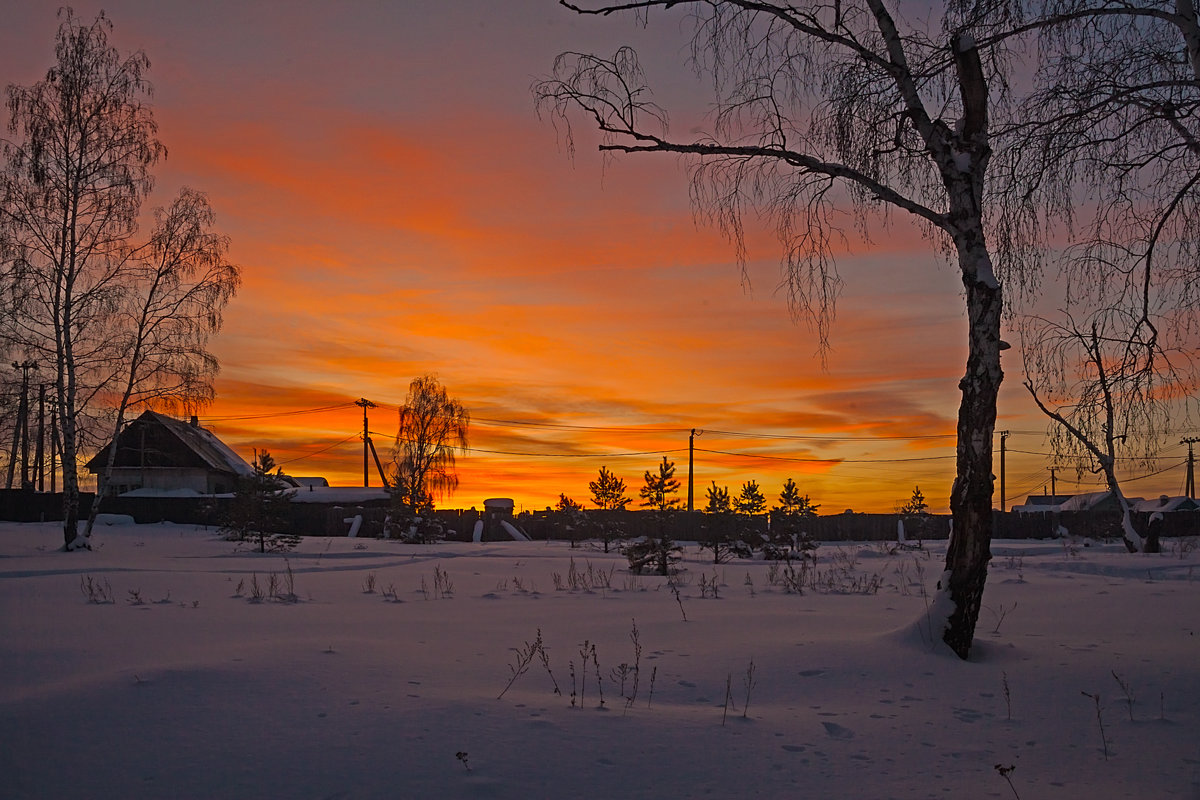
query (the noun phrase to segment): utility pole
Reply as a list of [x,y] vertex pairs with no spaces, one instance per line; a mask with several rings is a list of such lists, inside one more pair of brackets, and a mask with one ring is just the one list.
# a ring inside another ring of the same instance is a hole
[[1191,499],[1196,499],[1194,463],[1195,463],[1194,449],[1193,444],[1200,441],[1200,437],[1186,437],[1179,443],[1188,445],[1188,452],[1186,476],[1185,488],[1184,495]]
[[1056,481],[1056,472],[1059,467],[1053,466],[1048,468],[1051,474],[1051,495],[1057,502]]
[[1006,499],[1005,482],[1006,472],[1005,468],[1006,450],[1006,441],[1011,432],[1006,430],[1000,432],[1000,512],[1006,511]]
[[39,387],[39,409],[35,463],[35,469],[38,492],[45,492],[45,405],[47,384],[43,383]]
[[694,454],[694,440],[696,436],[704,434],[702,430],[698,432],[695,428],[691,428],[689,439],[688,485],[688,495],[687,510],[691,513],[694,509],[694,481],[693,476]]
[[361,398],[354,404],[363,408],[363,470],[364,488],[369,487],[369,461],[370,447],[368,417],[367,413],[368,409],[376,407],[376,404],[364,398]]
[[[29,446],[28,414],[29,410],[28,394],[29,384],[29,372],[37,368],[37,362],[28,360],[22,362],[12,362],[12,368],[22,370],[22,387],[18,410],[16,435],[20,440],[21,457],[22,461],[21,484],[22,490],[31,488],[29,469],[30,465]],[[10,489],[14,479],[14,471],[15,463],[10,462],[8,485]],[[15,459],[17,449],[14,441],[13,458]]]
[[16,465],[20,439],[20,416],[18,412],[18,416],[14,427],[12,444],[8,466],[6,488],[11,490],[14,482]]
[[51,410],[50,467],[51,494],[56,493],[57,455],[59,451],[57,420],[57,405],[52,403]]

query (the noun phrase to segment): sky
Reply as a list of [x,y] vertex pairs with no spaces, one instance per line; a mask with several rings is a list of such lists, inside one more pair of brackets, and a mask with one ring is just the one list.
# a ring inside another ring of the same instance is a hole
[[[673,129],[700,123],[706,86],[682,65],[688,36],[675,17],[660,16],[643,29],[630,18],[580,18],[550,0],[410,0],[399,2],[173,2],[110,0],[74,4],[85,21],[105,9],[119,50],[147,52],[160,138],[168,148],[150,205],[165,205],[184,185],[206,192],[245,280],[212,347],[222,364],[216,399],[199,420],[248,459],[267,449],[288,474],[326,476],[334,486],[363,483],[362,397],[373,402],[368,424],[381,458],[388,459],[408,385],[417,376],[432,373],[471,413],[470,451],[458,458],[459,488],[441,507],[478,507],[488,497],[512,497],[520,510],[545,508],[563,494],[582,502],[602,465],[624,479],[632,497],[664,455],[675,463],[686,493],[689,432],[696,429],[693,477],[697,507],[712,481],[733,491],[756,480],[772,502],[789,476],[824,512],[891,512],[920,488],[933,511],[947,511],[966,327],[959,278],[904,219],[837,254],[845,285],[824,364],[814,332],[791,315],[779,287],[778,247],[769,230],[751,227],[747,287],[727,241],[691,214],[686,169],[671,158],[648,156],[602,160],[582,125],[572,158],[552,125],[536,115],[529,87],[565,49],[609,53],[626,43],[638,49],[663,105],[683,104]],[[1007,503],[1048,490],[1052,465],[1045,424],[1020,386],[1020,358],[1007,354],[997,430],[1010,430],[1005,472]],[[0,33],[0,83],[28,85],[51,66],[59,0],[10,3]],[[1128,482],[1127,494],[1149,497],[1183,492],[1185,447],[1174,442],[1197,431],[1180,427],[1151,477]],[[1059,493],[1095,490],[1096,477],[1063,468],[1056,473]]]

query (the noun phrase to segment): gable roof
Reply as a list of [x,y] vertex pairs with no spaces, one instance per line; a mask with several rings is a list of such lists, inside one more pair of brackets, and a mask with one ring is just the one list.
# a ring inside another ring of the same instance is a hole
[[[116,439],[117,455],[115,467],[139,467],[170,468],[199,467],[234,475],[249,475],[253,473],[253,467],[210,431],[153,411],[146,411],[127,426]],[[108,445],[87,463],[87,468],[94,473],[101,471],[108,456]],[[162,444],[174,444],[174,447],[156,446],[153,450],[145,444],[147,434]]]
[[[1064,512],[1091,511],[1105,505],[1115,505],[1117,501],[1113,497],[1112,492],[1108,490],[1065,496],[1030,495],[1025,505],[1012,507],[1012,511],[1029,513],[1040,512],[1049,512],[1053,513]],[[1137,497],[1126,498],[1131,508],[1136,509],[1143,500]]]
[[1135,504],[1134,509],[1140,512],[1159,512],[1195,510],[1200,508],[1200,503],[1193,499],[1185,496],[1169,497],[1164,495],[1157,498],[1144,500]]

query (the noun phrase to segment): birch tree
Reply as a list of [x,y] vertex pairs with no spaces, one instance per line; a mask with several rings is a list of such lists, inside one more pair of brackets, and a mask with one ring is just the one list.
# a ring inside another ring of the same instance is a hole
[[451,397],[434,375],[424,375],[411,381],[405,404],[399,411],[399,424],[392,457],[391,476],[392,496],[403,512],[409,515],[417,515],[432,509],[435,498],[454,492],[457,487],[456,454],[467,450],[470,414],[458,399]]
[[[55,46],[56,61],[43,80],[29,87],[10,85],[7,90],[10,135],[2,144],[3,165],[0,169],[0,259],[11,283],[4,299],[8,309],[0,334],[13,349],[31,356],[50,369],[58,427],[55,447],[62,464],[65,546],[86,545],[87,536],[78,537],[80,457],[111,429],[99,422],[121,417],[130,403],[181,396],[191,391],[197,401],[211,395],[211,377],[216,365],[202,345],[219,326],[220,311],[236,284],[236,269],[224,262],[225,241],[207,231],[212,217],[200,195],[185,190],[167,212],[161,213],[148,242],[137,238],[141,207],[153,187],[152,168],[165,154],[149,104],[148,59],[141,51],[124,56],[108,41],[113,26],[103,13],[88,25],[63,8]],[[195,273],[211,267],[224,274],[217,292],[189,294],[182,286],[204,285],[206,278]],[[187,235],[188,224],[206,229],[203,234]]]
[[610,57],[568,51],[556,58],[552,74],[532,87],[538,110],[556,123],[569,150],[574,150],[573,123],[583,118],[599,132],[604,153],[667,153],[684,157],[691,170],[691,194],[697,213],[728,235],[739,263],[747,261],[742,215],[752,209],[773,220],[781,245],[784,282],[796,312],[810,321],[824,343],[841,285],[833,255],[844,228],[890,223],[893,212],[903,211],[958,268],[966,302],[968,351],[958,415],[957,475],[949,496],[955,527],[940,585],[948,611],[942,638],[963,659],[968,655],[980,609],[990,556],[993,434],[1001,369],[1002,276],[1020,276],[1037,266],[1036,254],[1023,238],[1028,229],[984,206],[992,152],[992,113],[1004,107],[1009,41],[1001,35],[1015,30],[1019,10],[1001,2],[947,3],[940,13],[910,21],[896,14],[889,0],[780,3],[751,0],[648,0],[613,4],[560,4],[582,15],[638,14],[645,25],[658,11],[683,11],[695,25],[689,60],[713,85],[711,132],[681,139],[670,134],[667,111],[656,104],[636,52],[623,47]]
[[168,208],[156,210],[154,230],[147,245],[139,249],[124,280],[126,292],[118,316],[119,339],[124,358],[118,384],[111,444],[87,521],[85,537],[90,535],[116,459],[116,441],[130,408],[149,405],[192,412],[213,400],[213,384],[220,364],[208,349],[209,338],[221,328],[223,311],[240,285],[240,269],[227,261],[228,239],[214,232],[214,214],[204,194],[185,188]]
[[1021,325],[1027,391],[1051,421],[1054,450],[1101,475],[1120,507],[1123,540],[1130,551],[1143,550],[1143,538],[1135,529],[1119,478],[1118,460],[1144,468],[1151,466],[1196,381],[1195,355],[1200,349],[1200,32],[1191,0],[1143,0],[1137,3],[1056,0],[1047,6],[1052,23],[1040,30],[1044,57],[1037,70],[1034,90],[1022,103],[1022,122],[1014,126],[1010,191],[1045,210],[1046,219],[1064,229],[1068,239],[1057,260],[1068,289],[1058,312],[1026,316]]

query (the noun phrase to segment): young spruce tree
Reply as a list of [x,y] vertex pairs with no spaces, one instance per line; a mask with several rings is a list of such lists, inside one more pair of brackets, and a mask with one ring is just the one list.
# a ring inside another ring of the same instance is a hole
[[238,478],[230,511],[222,531],[233,541],[257,541],[259,552],[265,553],[268,549],[280,551],[292,550],[299,542],[299,536],[281,531],[286,525],[288,508],[294,491],[286,491],[288,484],[270,454],[264,449],[253,462],[253,472]]

